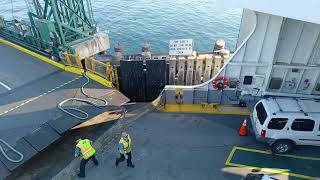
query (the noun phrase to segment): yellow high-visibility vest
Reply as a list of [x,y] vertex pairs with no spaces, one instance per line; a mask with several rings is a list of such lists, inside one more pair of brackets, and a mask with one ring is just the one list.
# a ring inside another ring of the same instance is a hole
[[124,148],[124,150],[120,150],[121,155],[122,154],[126,153],[126,154],[131,152],[131,139],[129,135],[128,136],[128,141],[127,141],[123,138],[120,139],[119,144],[123,144]]
[[85,160],[89,158],[93,155],[94,155],[96,151],[95,150],[90,143],[90,140],[86,139],[82,140],[81,139],[77,145],[75,145],[79,148],[80,148],[82,156],[83,156],[83,160],[84,158]]

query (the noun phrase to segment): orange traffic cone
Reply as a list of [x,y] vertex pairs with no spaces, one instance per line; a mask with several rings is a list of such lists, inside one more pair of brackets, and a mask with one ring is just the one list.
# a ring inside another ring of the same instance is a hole
[[245,118],[240,128],[239,133],[240,136],[246,136],[247,134],[247,119]]

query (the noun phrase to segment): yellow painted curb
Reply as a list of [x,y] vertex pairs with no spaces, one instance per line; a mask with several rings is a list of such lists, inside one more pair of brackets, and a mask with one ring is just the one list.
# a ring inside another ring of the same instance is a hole
[[[276,169],[264,168],[252,166],[245,165],[243,164],[231,163],[231,161],[236,151],[239,150],[257,153],[270,154],[271,156],[271,152],[254,149],[245,148],[241,147],[234,146],[231,151],[225,163],[225,165],[230,166],[239,167],[249,169],[253,169],[266,172],[272,173],[286,175],[301,178],[314,180],[318,180],[319,178],[307,176],[302,174],[298,174],[289,172],[285,170]],[[294,155],[288,155],[276,154],[276,156],[280,156],[284,157],[300,159],[311,160],[320,160],[320,158],[314,157],[310,157]]]
[[[68,72],[69,72],[80,75],[83,74],[84,70],[79,68],[68,66],[61,64],[49,58],[32,51],[25,48],[19,45],[13,43],[4,39],[0,38],[0,43],[3,43],[14,48],[27,54],[43,61],[59,68]],[[113,83],[95,74],[88,72],[87,74],[89,78],[107,87],[113,87]]]
[[69,72],[76,74],[81,75],[85,72],[83,71],[85,70],[74,67],[70,66],[65,66],[64,70],[68,72]]
[[91,79],[107,87],[113,87],[113,86],[112,82],[109,81],[105,79],[90,72],[86,72],[86,75]]
[[1,38],[0,37],[0,42],[12,47],[18,50],[30,55],[39,59],[48,63],[57,67],[61,69],[64,69],[65,67],[64,65],[52,60],[52,59],[46,57],[42,55],[36,53],[23,47],[8,41]]
[[229,105],[211,104],[166,104],[162,107],[160,108],[156,108],[160,111],[165,112],[171,112],[190,113],[199,113],[216,114],[235,115],[250,115],[250,113],[249,109],[236,106]]

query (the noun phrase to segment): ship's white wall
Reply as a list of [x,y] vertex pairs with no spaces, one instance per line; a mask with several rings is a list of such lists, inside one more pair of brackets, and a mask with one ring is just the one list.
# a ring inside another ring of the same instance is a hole
[[320,24],[320,18],[319,14],[320,0],[303,0],[305,1],[299,0],[218,0],[216,3],[216,7],[222,11],[229,9],[239,8],[243,8],[253,10],[257,12],[261,12],[278,16],[310,22]]
[[[258,96],[265,95],[276,95],[280,96],[284,95],[297,96],[311,96],[320,94],[320,31],[320,25],[288,18],[267,14],[259,12],[255,12],[257,21],[254,33],[250,37],[245,43],[234,55],[219,75],[233,80],[238,79],[240,83],[237,89],[242,91],[245,94],[249,94]],[[252,84],[244,84],[245,76],[252,76],[253,80]],[[280,80],[279,88],[271,87],[270,84],[274,84],[275,80]]]
[[243,57],[242,62],[246,62],[251,63],[249,62],[254,62],[256,63],[260,61],[260,56],[263,46],[265,38],[266,33],[268,28],[269,20],[270,16],[262,13],[258,13],[260,14],[257,14],[257,20],[259,23],[257,24],[255,32],[248,41],[245,46],[245,52]]
[[314,47],[312,51],[312,53],[310,57],[309,63],[311,64],[309,65],[313,65],[320,66],[320,32],[319,35],[316,42],[315,41]]
[[254,11],[249,10],[247,9],[243,9],[241,22],[240,27],[237,43],[237,48],[240,47],[240,46],[243,42],[249,35],[252,31],[252,29],[254,29],[256,22],[256,16],[254,15]]
[[276,49],[277,46],[275,45],[279,38],[279,35],[282,24],[283,18],[279,16],[271,16],[271,18],[268,14],[269,18],[268,25],[265,33],[263,46],[261,49],[260,57],[259,58],[259,62],[268,63],[270,64],[273,60]]
[[320,82],[319,77],[320,72],[319,55],[320,48],[319,44],[320,40],[320,25],[287,18],[284,21],[279,38],[276,53],[274,59],[273,69],[269,81],[273,78],[281,78],[283,81],[280,89],[272,89],[267,86],[266,93],[289,93],[298,95],[318,95],[320,92],[317,87]]
[[[263,13],[255,12],[255,18],[257,21],[255,29],[253,33],[243,46],[237,51],[226,66],[224,70],[220,74],[220,75],[230,79],[238,79],[240,83],[238,87],[244,91],[250,91],[254,88],[259,89],[260,94],[266,89],[268,82],[269,77],[272,67],[274,57],[282,24],[283,18],[278,16],[275,16]],[[253,83],[249,85],[243,84],[245,76],[253,76]],[[250,11],[249,9],[244,11]]]
[[319,34],[320,30],[320,26],[316,24],[310,23],[304,23],[304,27],[299,40],[298,45],[296,48],[292,61],[293,64],[304,64],[306,65],[311,63],[309,62],[311,54],[313,51],[314,46],[317,41]]
[[320,29],[320,25],[287,18],[284,22],[280,35],[277,50],[275,57],[275,63],[298,64],[303,64],[305,65],[310,64],[310,56],[312,55],[313,49],[317,41],[319,35]]
[[289,64],[293,57],[295,50],[295,49],[300,38],[300,35],[303,29],[303,22],[299,23],[300,22],[295,23],[295,21],[290,19],[287,19],[282,27],[278,45],[275,57],[275,62],[278,63],[285,63]]

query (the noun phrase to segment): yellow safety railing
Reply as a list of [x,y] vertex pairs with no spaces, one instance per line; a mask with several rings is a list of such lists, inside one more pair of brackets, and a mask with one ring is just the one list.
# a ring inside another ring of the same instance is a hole
[[70,54],[66,52],[62,53],[65,57],[65,63],[66,65],[82,69],[84,69],[85,68],[81,65],[84,64],[86,69],[86,70],[103,78],[113,83],[116,88],[119,89],[119,84],[117,68],[109,63],[104,63],[100,61],[94,59],[94,57],[86,57],[82,60],[81,60],[79,55],[75,54]]
[[73,67],[82,68],[81,61],[80,57],[77,55],[73,55],[69,54],[66,52],[63,53],[63,54],[65,57],[65,65],[71,66]]

